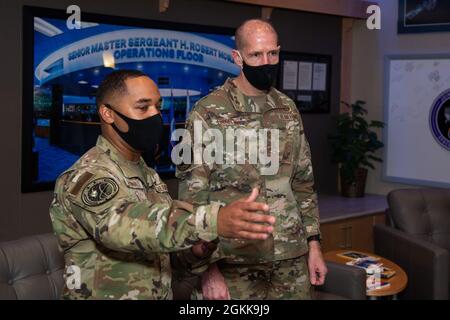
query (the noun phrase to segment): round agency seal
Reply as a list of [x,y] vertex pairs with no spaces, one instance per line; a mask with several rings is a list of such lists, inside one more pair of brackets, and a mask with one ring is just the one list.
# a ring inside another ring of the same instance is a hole
[[450,88],[439,95],[435,100],[432,105],[429,118],[430,129],[433,136],[440,146],[441,146],[450,152]]

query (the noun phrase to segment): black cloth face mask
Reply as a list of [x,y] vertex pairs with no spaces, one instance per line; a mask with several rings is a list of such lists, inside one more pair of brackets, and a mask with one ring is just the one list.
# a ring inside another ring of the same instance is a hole
[[277,78],[279,64],[268,64],[257,66],[251,66],[246,63],[245,62],[241,55],[243,66],[243,72],[245,76],[251,85],[258,89],[263,91],[267,91],[274,85]]
[[109,104],[105,104],[106,107],[112,110],[128,124],[128,132],[123,132],[112,122],[112,126],[122,139],[135,150],[144,152],[149,156],[154,156],[157,146],[160,142],[163,130],[162,118],[160,114],[154,115],[141,120],[131,119],[113,108]]

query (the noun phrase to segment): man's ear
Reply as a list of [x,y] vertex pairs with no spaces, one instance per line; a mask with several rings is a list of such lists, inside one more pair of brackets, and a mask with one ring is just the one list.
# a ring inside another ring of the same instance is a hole
[[232,50],[232,56],[235,63],[236,64],[242,68],[243,66],[243,60],[242,56],[238,50]]
[[99,106],[99,108],[98,112],[101,120],[108,124],[112,124],[114,121],[114,117],[111,109],[110,109],[103,104]]

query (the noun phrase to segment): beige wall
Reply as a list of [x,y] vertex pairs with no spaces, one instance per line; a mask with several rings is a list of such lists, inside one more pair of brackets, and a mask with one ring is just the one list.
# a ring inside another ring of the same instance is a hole
[[[450,33],[397,34],[397,24],[398,0],[380,0],[379,3],[381,7],[382,21],[381,30],[370,31],[366,27],[365,21],[357,21],[354,26],[353,33],[352,91],[352,101],[359,100],[366,100],[369,111],[369,118],[373,119],[382,120],[384,107],[383,103],[384,95],[384,56],[391,54],[433,54],[450,52]],[[367,192],[378,194],[387,194],[390,190],[414,186],[386,182],[381,180],[382,172],[382,164],[376,164],[376,170],[370,170],[368,177]]]
[[[0,25],[2,46],[0,52],[1,69],[0,86],[1,110],[0,141],[3,154],[0,158],[0,166],[3,170],[0,180],[1,209],[0,214],[0,240],[11,239],[26,235],[51,231],[48,213],[48,207],[52,197],[52,192],[45,192],[25,194],[20,194],[22,79],[22,4],[63,9],[75,3],[88,12],[152,19],[231,27],[237,27],[244,19],[261,16],[259,7],[218,1],[196,0],[171,0],[169,9],[166,13],[158,14],[158,0],[131,0],[127,1],[111,0],[0,0]],[[330,164],[328,147],[326,137],[332,124],[330,115],[338,113],[339,103],[339,65],[340,57],[341,19],[337,17],[277,9],[273,11],[272,20],[280,35],[280,41],[284,50],[328,54],[333,55],[332,84],[332,114],[324,115],[304,115],[304,121],[307,135],[310,140],[317,183],[319,191],[334,192],[336,188],[336,167]]]

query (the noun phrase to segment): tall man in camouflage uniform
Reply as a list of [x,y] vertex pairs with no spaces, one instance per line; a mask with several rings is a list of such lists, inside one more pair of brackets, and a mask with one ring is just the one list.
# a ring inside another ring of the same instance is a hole
[[[215,164],[207,163],[178,166],[177,175],[181,180],[179,192],[179,198],[193,203],[194,207],[200,207],[212,201],[220,201],[226,204],[235,201],[255,187],[260,189],[259,201],[269,204],[269,214],[277,218],[274,232],[266,241],[258,242],[222,237],[219,245],[221,254],[216,265],[211,265],[207,273],[203,275],[203,297],[210,299],[309,299],[311,286],[323,284],[327,270],[322,257],[319,241],[320,237],[317,195],[313,188],[314,181],[309,147],[300,115],[294,102],[285,95],[272,87],[277,73],[280,49],[276,32],[270,24],[261,20],[255,19],[244,22],[236,31],[236,48],[233,52],[234,61],[243,69],[236,79],[228,79],[223,86],[197,102],[187,121],[187,128],[193,137],[195,124],[200,124],[203,131],[216,128],[226,136],[226,131],[232,129],[277,129],[279,133],[279,167],[276,173],[263,175],[264,166],[260,164]],[[215,140],[206,140],[205,149]],[[270,139],[269,143],[258,148],[271,148]],[[241,148],[236,139],[230,143]],[[247,147],[244,155],[250,153]]]
[[[183,249],[186,265],[194,268],[206,255],[202,241],[213,241],[218,235],[254,239],[267,239],[275,219],[255,212],[268,210],[268,205],[252,201],[258,196],[255,190],[248,199],[235,202],[225,207],[216,202],[194,208],[190,204],[171,199],[164,184],[155,171],[146,166],[141,156],[141,151],[154,151],[162,131],[162,120],[159,112],[160,96],[157,86],[149,77],[139,71],[121,70],[110,73],[99,87],[97,97],[102,132],[95,147],[91,149],[57,179],[54,196],[50,211],[54,231],[64,252],[67,278],[64,294],[64,298],[81,299],[168,299],[172,298],[170,259],[168,252]],[[260,222],[270,224],[262,226]]]

